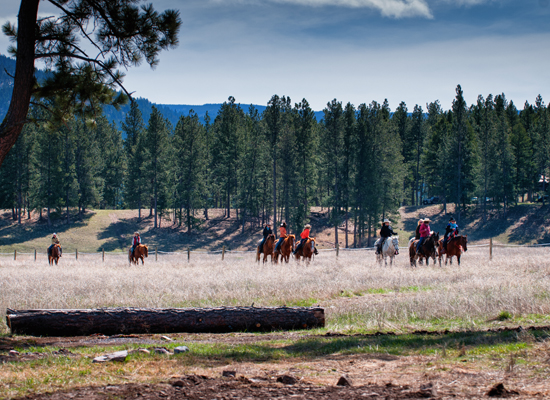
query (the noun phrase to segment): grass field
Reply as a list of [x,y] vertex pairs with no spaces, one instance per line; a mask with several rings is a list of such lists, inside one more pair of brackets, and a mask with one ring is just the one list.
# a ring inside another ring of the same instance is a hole
[[[389,381],[406,387],[428,379],[437,381],[438,385],[459,398],[482,396],[495,379],[506,380],[507,385],[530,387],[532,393],[550,394],[547,382],[550,372],[547,366],[548,330],[487,332],[491,328],[550,325],[550,248],[502,248],[498,247],[491,262],[486,248],[472,248],[463,257],[462,265],[409,267],[407,256],[401,254],[393,267],[378,266],[371,251],[351,252],[323,252],[310,264],[255,264],[252,253],[228,253],[222,263],[220,254],[193,254],[188,264],[186,255],[160,255],[156,263],[150,256],[144,266],[128,266],[125,256],[107,255],[103,264],[100,254],[62,257],[60,265],[49,267],[42,259],[35,262],[32,256],[20,256],[17,261],[7,257],[0,258],[0,306],[2,321],[0,329],[0,349],[14,348],[25,354],[0,369],[0,399],[52,391],[128,383],[158,384],[183,373],[195,373],[217,377],[225,367],[249,376],[291,373],[314,385],[332,385],[341,373],[348,373],[356,383],[385,385]],[[174,342],[162,342],[158,334],[119,345],[101,345],[92,338],[89,343],[54,341],[48,344],[32,338],[10,337],[5,322],[4,309],[108,307],[112,306],[165,307],[249,305],[258,306],[299,306],[322,305],[326,310],[327,326],[322,329],[275,334],[173,335]],[[110,351],[143,347],[139,340],[171,348],[182,343],[190,346],[191,352],[183,357],[134,354],[123,364],[91,365],[91,357]],[[368,336],[376,332],[393,332],[388,336]],[[429,335],[419,331],[452,331]],[[353,336],[325,336],[328,332]],[[0,358],[9,359],[1,349]]]
[[[68,254],[60,260],[60,265],[50,267],[42,259],[34,263],[32,256],[21,256],[17,261],[7,258],[0,260],[0,310],[43,308],[86,308],[123,306],[146,307],[245,306],[253,303],[257,306],[306,306],[318,304],[327,308],[327,329],[342,332],[364,332],[373,330],[460,329],[502,323],[497,317],[508,322],[537,323],[550,321],[547,315],[550,311],[550,248],[496,248],[493,260],[488,261],[488,248],[473,248],[464,255],[462,265],[409,267],[407,255],[401,254],[393,267],[378,266],[371,251],[341,252],[338,258],[334,252],[323,252],[308,266],[293,261],[288,264],[256,264],[251,253],[228,254],[222,263],[220,254],[193,253],[189,264],[186,255],[160,255],[157,263],[151,256],[143,266],[129,266],[125,256],[108,255],[103,264],[100,254],[80,256],[78,261]],[[7,326],[1,322],[4,333]]]

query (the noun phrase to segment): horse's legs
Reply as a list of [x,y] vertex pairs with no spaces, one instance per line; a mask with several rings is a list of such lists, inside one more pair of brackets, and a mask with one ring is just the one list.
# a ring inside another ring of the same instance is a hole
[[458,253],[457,258],[458,265],[460,265],[460,259],[461,255],[459,254]]

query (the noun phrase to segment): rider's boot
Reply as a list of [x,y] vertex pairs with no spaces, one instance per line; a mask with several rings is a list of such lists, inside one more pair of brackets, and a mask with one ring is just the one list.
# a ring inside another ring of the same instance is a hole
[[320,254],[319,253],[316,247],[314,249],[314,254],[316,255]]

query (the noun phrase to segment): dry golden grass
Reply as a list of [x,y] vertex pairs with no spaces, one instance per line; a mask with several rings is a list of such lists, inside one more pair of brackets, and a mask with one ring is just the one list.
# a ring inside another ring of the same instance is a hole
[[100,255],[80,255],[78,262],[68,253],[61,260],[59,266],[49,267],[43,259],[34,262],[31,256],[20,256],[16,262],[4,256],[0,261],[0,306],[2,321],[1,332],[6,332],[4,309],[65,308],[86,308],[120,306],[145,307],[170,307],[239,305],[243,306],[308,305],[319,304],[326,307],[328,329],[341,331],[384,330],[419,328],[454,329],[469,328],[497,317],[502,312],[507,311],[515,321],[545,322],[550,309],[550,248],[502,248],[498,247],[492,262],[488,261],[488,248],[472,248],[463,257],[462,265],[410,267],[407,256],[402,253],[393,267],[379,266],[370,251],[344,252],[337,259],[334,252],[323,252],[308,266],[292,261],[288,264],[256,264],[252,253],[230,253],[222,263],[220,254],[192,253],[189,264],[186,255],[159,255],[158,262],[152,254],[143,266],[128,266],[126,256],[107,255],[103,264]]

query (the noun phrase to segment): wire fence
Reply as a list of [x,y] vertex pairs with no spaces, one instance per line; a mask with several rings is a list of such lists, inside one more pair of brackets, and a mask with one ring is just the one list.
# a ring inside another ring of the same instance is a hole
[[[174,256],[189,261],[197,256],[202,259],[207,258],[224,260],[227,255],[239,256],[243,257],[247,255],[256,254],[256,250],[233,250],[227,249],[224,245],[221,249],[209,250],[195,249],[193,250],[189,248],[177,251],[168,251],[158,250],[158,247],[150,246],[149,259],[153,258],[156,261],[167,256]],[[83,252],[76,250],[71,252],[63,251],[64,258],[72,257],[76,260],[90,260],[99,258],[104,262],[106,257],[118,256],[121,257],[127,257],[128,253],[124,251],[111,251]],[[490,237],[489,243],[485,243],[468,245],[468,248],[489,248],[489,258],[492,259],[494,248],[542,248],[550,246],[550,243],[518,244],[510,244],[494,242]],[[36,261],[45,258],[48,252],[35,250],[32,252],[22,252],[15,250],[12,252],[1,252],[0,257],[10,258],[11,256],[15,260],[27,261],[32,260]],[[338,246],[331,248],[317,249],[321,253],[334,253],[337,258],[341,252],[346,253],[369,252],[375,251],[376,247],[346,248],[341,248]]]

